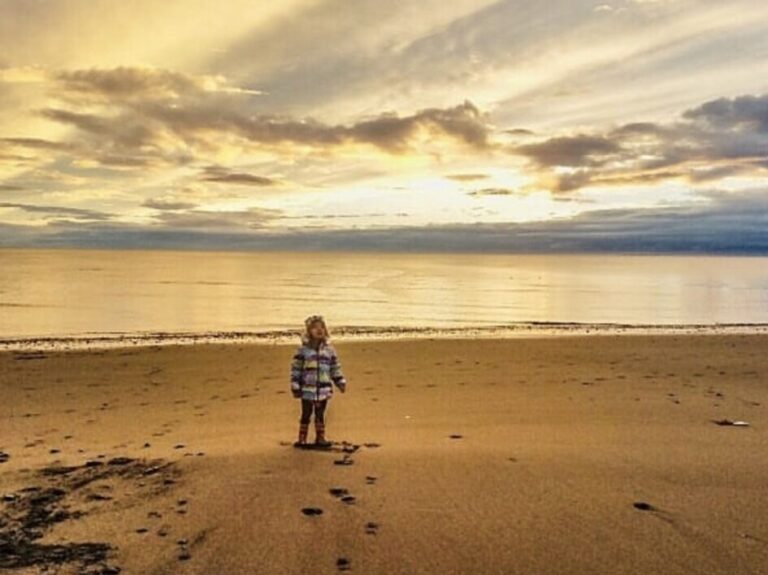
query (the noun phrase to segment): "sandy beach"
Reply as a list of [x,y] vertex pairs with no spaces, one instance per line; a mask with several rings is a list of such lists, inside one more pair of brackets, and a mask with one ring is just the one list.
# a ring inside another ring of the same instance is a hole
[[9,573],[58,573],[205,574],[297,573],[423,574],[760,574],[768,563],[768,355],[768,334],[719,335],[600,335],[503,339],[441,339],[335,342],[350,387],[332,398],[326,418],[330,452],[294,449],[300,407],[289,393],[288,367],[295,344],[238,344],[152,345],[121,348],[0,352],[0,570]]

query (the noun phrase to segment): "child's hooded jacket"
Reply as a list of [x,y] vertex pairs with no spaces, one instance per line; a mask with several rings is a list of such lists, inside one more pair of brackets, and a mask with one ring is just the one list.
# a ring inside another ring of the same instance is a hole
[[317,400],[323,400],[332,398],[334,384],[340,389],[346,388],[346,381],[341,369],[339,360],[333,345],[326,340],[320,340],[319,350],[312,347],[309,336],[305,332],[301,339],[302,344],[297,347],[291,362],[290,379],[292,392],[301,392],[302,399]]

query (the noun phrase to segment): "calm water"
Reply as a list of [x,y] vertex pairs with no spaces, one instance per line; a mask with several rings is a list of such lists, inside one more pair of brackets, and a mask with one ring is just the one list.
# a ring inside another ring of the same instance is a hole
[[191,332],[299,329],[305,316],[316,312],[326,316],[332,331],[335,326],[467,327],[530,321],[649,324],[768,323],[768,257],[640,255],[518,255],[327,253],[278,253],[79,250],[0,250],[0,337],[49,336],[150,332]]

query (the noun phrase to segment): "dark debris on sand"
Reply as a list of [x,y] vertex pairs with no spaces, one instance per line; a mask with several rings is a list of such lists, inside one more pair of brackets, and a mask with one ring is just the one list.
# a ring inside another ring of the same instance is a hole
[[746,427],[750,424],[744,421],[740,421],[736,420],[736,421],[728,419],[721,419],[719,420],[712,420],[712,422],[720,426],[737,426],[742,427],[740,426]]
[[178,474],[178,470],[169,462],[162,460],[150,460],[123,458],[115,458],[107,462],[92,460],[78,466],[51,466],[40,469],[36,474],[42,484],[29,486],[2,497],[0,511],[0,569],[36,568],[44,572],[51,570],[58,572],[60,567],[65,565],[79,575],[106,575],[120,573],[120,568],[110,564],[110,554],[115,548],[107,542],[74,542],[47,544],[38,542],[54,524],[84,516],[88,511],[72,509],[78,500],[93,501],[83,488],[94,481],[117,477],[127,480],[134,479],[146,479],[155,475],[160,479],[158,489],[163,490],[163,476]]

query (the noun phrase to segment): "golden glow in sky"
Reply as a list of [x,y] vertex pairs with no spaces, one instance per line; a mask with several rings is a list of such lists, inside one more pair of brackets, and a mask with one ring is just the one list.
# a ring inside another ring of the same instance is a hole
[[403,2],[293,0],[269,3],[227,0],[214,4],[197,0],[155,2],[6,0],[0,2],[0,245],[22,245],[43,238],[56,245],[84,232],[94,242],[125,232],[259,234],[298,231],[437,229],[442,226],[540,224],[579,217],[600,220],[605,210],[631,210],[636,216],[664,208],[728,210],[765,194],[768,136],[768,7],[761,1],[647,0],[522,2],[470,0]]

